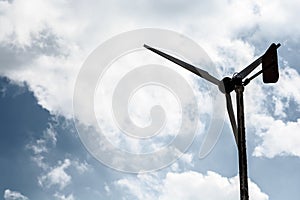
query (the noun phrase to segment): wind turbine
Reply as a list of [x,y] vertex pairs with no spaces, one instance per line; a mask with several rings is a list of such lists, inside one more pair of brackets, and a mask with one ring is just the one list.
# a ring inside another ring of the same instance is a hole
[[[243,97],[244,87],[253,79],[262,73],[263,75],[263,83],[276,83],[279,78],[278,66],[277,49],[281,45],[272,43],[265,53],[241,71],[234,74],[232,78],[228,77],[224,77],[221,81],[211,75],[206,71],[203,70],[183,61],[145,44],[144,43],[144,47],[161,56],[171,61],[195,74],[217,86],[221,92],[225,94],[226,100],[226,105],[231,125],[235,139],[238,149],[239,166],[240,188],[240,200],[249,200],[248,189],[247,166],[246,139],[245,134],[244,106]],[[234,114],[230,92],[236,91],[237,115],[237,122]],[[262,69],[253,75],[249,78],[245,78],[256,68],[262,63]]]

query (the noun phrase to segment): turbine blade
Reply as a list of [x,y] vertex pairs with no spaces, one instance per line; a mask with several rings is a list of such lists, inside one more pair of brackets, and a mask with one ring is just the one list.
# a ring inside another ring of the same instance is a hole
[[220,83],[220,81],[216,78],[210,75],[208,72],[198,68],[194,66],[176,58],[172,56],[158,50],[145,44],[144,43],[144,47],[157,54],[163,57],[180,66],[201,77],[202,78],[218,86]]
[[236,143],[237,145],[238,141],[237,126],[234,114],[232,103],[231,97],[230,93],[226,93],[225,96],[226,96],[226,100],[227,110],[229,117],[231,125],[234,135]]
[[238,73],[236,76],[242,79],[243,79],[249,74],[258,66],[261,64],[262,60],[262,57],[264,56],[261,56],[258,58],[248,66]]

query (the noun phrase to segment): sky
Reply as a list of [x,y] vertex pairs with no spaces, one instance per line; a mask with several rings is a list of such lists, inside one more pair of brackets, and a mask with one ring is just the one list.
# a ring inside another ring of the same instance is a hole
[[[245,67],[265,52],[271,43],[279,43],[278,56],[280,78],[276,84],[264,84],[260,76],[245,87],[245,110],[250,200],[260,200],[299,199],[300,171],[300,133],[300,74],[299,60],[300,46],[300,28],[298,24],[300,4],[297,0],[278,1],[238,0],[186,1],[150,1],[140,0],[124,1],[32,0],[0,0],[0,195],[4,200],[53,199],[61,200],[102,199],[173,199],[239,199],[239,186],[237,150],[225,108],[224,100],[208,83],[149,52],[141,47],[143,40],[201,67],[220,79],[225,76],[231,76]],[[206,155],[200,158],[199,153],[205,139],[213,136],[214,141]],[[82,74],[92,65],[103,69],[103,73],[91,71],[81,80]],[[161,149],[173,150],[162,155],[155,152]],[[154,155],[146,160],[146,153]],[[127,154],[118,154],[120,149]],[[108,69],[101,66],[106,62]],[[233,91],[232,96],[234,106],[235,100]],[[125,130],[138,130],[132,133]],[[101,134],[96,130],[101,127]]]

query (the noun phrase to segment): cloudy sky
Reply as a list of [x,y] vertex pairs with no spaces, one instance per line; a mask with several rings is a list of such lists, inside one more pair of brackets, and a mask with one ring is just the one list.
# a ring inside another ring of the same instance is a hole
[[[191,74],[180,71],[191,86],[197,98],[200,115],[197,119],[198,127],[194,141],[180,159],[161,169],[148,173],[127,173],[118,171],[99,162],[86,148],[80,139],[74,123],[73,112],[73,95],[78,74],[88,56],[100,45],[116,35],[141,28],[156,28],[174,31],[191,39],[203,48],[214,64],[219,78],[232,75],[247,65],[266,50],[272,42],[281,43],[279,50],[280,80],[275,84],[264,85],[260,77],[249,84],[245,90],[249,186],[251,200],[260,200],[299,199],[300,171],[300,95],[299,56],[300,51],[299,0],[278,1],[238,0],[206,1],[144,1],[114,1],[26,0],[0,0],[0,181],[0,195],[4,200],[27,199],[56,199],[60,200],[105,199],[239,199],[238,161],[236,148],[227,117],[224,118],[224,125],[217,143],[209,154],[199,160],[199,149],[208,131],[207,123],[212,119],[212,101],[207,92],[201,89],[206,85]],[[171,114],[159,143],[155,140],[148,142],[129,139],[125,141],[120,132],[107,126],[104,133],[119,147],[134,153],[151,150],[162,147],[165,139],[176,134],[176,122],[182,120],[178,115],[185,112],[184,107],[176,109],[177,101],[166,95],[160,94],[160,90],[151,87],[133,97],[128,110],[132,111],[130,115],[137,124],[149,123],[149,110],[153,105],[162,103]],[[145,50],[139,55],[125,58],[116,63],[114,67],[125,65],[141,65],[141,61],[146,62],[158,62],[168,66],[173,64],[159,59]],[[95,112],[106,126],[106,112],[95,105]],[[184,54],[179,45],[171,51]],[[99,93],[97,99],[107,99],[106,93]],[[117,82],[117,76],[111,73],[110,81]],[[113,88],[113,84],[104,82],[104,88]],[[74,121],[85,123],[84,115]],[[134,43],[134,38],[128,42]]]

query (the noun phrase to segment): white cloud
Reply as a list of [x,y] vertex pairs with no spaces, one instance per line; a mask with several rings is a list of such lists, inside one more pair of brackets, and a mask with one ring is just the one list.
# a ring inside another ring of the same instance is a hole
[[31,158],[38,166],[44,170],[48,169],[49,167],[48,163],[45,162],[45,156],[48,152],[49,154],[49,147],[55,147],[57,140],[56,136],[57,134],[54,130],[54,128],[50,125],[49,126],[43,133],[42,137],[34,141],[33,141],[26,145],[26,149],[32,150],[33,151],[33,155]]
[[[78,160],[71,160],[67,158],[62,162],[63,161],[58,161],[58,165],[51,167],[50,163],[45,163],[42,156],[42,161],[38,162],[37,162],[39,167],[43,168],[43,172],[38,178],[38,182],[40,186],[49,189],[49,188],[57,186],[60,190],[62,190],[70,184],[72,179],[72,174],[71,174],[66,171],[71,168],[76,170],[79,174],[82,174],[86,172],[91,169],[91,166],[86,162],[81,162]],[[39,164],[40,163],[44,164],[41,167]],[[38,159],[40,157],[34,157]],[[70,195],[67,197],[70,198]],[[46,167],[43,166],[45,165]]]
[[59,187],[60,189],[61,190],[71,183],[71,176],[64,170],[68,169],[71,164],[71,162],[69,159],[65,159],[64,162],[59,161],[58,165],[50,170],[48,173],[39,177],[38,176],[38,181],[41,186],[45,186],[48,188],[55,185]]
[[290,67],[287,66],[280,70],[280,77],[278,83],[275,87],[274,85],[274,92],[273,94],[278,96],[282,98],[287,98],[288,100],[293,99],[300,107],[300,83],[299,85],[300,80],[300,76],[298,72],[294,69]]
[[21,69],[14,69],[9,71],[3,74],[14,80],[22,81],[26,81],[29,85],[29,89],[33,91],[35,96],[36,96],[40,105],[48,110],[53,114],[59,114],[69,118],[72,116],[72,94],[77,71],[81,61],[68,57],[68,58],[43,55],[37,58],[31,62],[29,66],[28,65]]
[[[1,48],[4,54],[0,57],[5,57],[7,53],[10,58],[4,58],[0,70],[0,74],[7,76],[11,79],[19,82],[26,81],[41,105],[52,113],[61,114],[70,118],[72,112],[72,108],[71,104],[74,79],[85,54],[78,52],[78,47],[74,42],[74,38],[81,28],[82,28],[78,20],[80,19],[68,21],[74,17],[68,13],[69,7],[67,1],[45,1],[41,2],[36,0],[24,1],[17,0],[10,3],[6,2],[1,2],[3,5],[0,20],[1,27],[0,36]],[[68,26],[64,25],[68,22]],[[72,58],[75,53],[77,55]]]
[[56,133],[51,125],[50,126],[50,127],[46,129],[43,133],[42,137],[31,143],[27,145],[26,144],[26,148],[32,150],[35,155],[45,153],[49,152],[48,151],[47,145],[48,146],[50,145],[55,146],[57,141],[56,134]]
[[[300,157],[300,148],[299,150],[300,134],[295,130],[298,130],[300,126],[300,119],[297,113],[299,112],[300,104],[300,89],[299,85],[300,77],[296,70],[289,67],[285,67],[280,70],[280,77],[277,85],[260,87],[258,91],[256,86],[252,88],[247,93],[252,96],[247,108],[250,107],[249,118],[249,126],[253,127],[257,136],[259,136],[259,140],[255,149],[252,155],[259,156],[263,156],[271,158],[278,156],[286,156],[288,155]],[[291,104],[292,100],[294,103],[293,108]]]
[[275,156],[291,155],[300,157],[300,149],[299,145],[300,141],[300,135],[298,131],[296,131],[300,129],[300,118],[295,122],[285,122],[281,120],[276,120],[270,116],[258,115],[252,120],[256,121],[257,129],[257,135],[261,137],[262,141],[254,150],[253,155],[258,156],[265,156],[271,158]]
[[49,168],[48,163],[45,162],[45,156],[41,155],[34,155],[36,156],[32,156],[31,160],[32,158],[32,162],[33,160],[37,165],[37,166],[43,169],[43,170],[47,170],[45,169]]
[[45,143],[46,141],[42,139],[38,139],[37,141],[36,139],[36,144],[29,144],[26,146],[27,148],[32,150],[34,153],[35,154],[39,154],[45,152],[47,152],[48,151],[45,145]]
[[111,195],[111,191],[110,186],[106,183],[104,183],[104,189],[107,195]]
[[[239,181],[237,176],[232,178],[227,178],[220,175],[214,172],[207,172],[207,176],[193,171],[188,171],[180,174],[168,173],[164,182],[164,187],[160,196],[159,199],[164,200],[174,199],[172,200],[181,199],[220,199],[239,199]],[[255,200],[267,200],[268,196],[262,192],[256,184],[250,181],[249,182],[249,193],[250,199]]]
[[[220,71],[227,72],[228,68],[237,70],[248,64],[254,57],[256,48],[252,46],[241,38],[245,37],[252,41],[267,41],[280,40],[299,39],[300,31],[297,23],[300,4],[296,1],[283,2],[278,0],[270,2],[264,2],[252,0],[242,1],[218,1],[200,2],[194,1],[192,5],[184,5],[184,12],[179,12],[183,6],[179,1],[174,2],[170,8],[165,1],[162,5],[144,2],[131,6],[124,5],[122,2],[114,1],[110,3],[92,0],[84,3],[78,1],[72,4],[68,1],[42,1],[33,0],[27,1],[15,0],[10,3],[2,0],[0,9],[1,13],[0,20],[1,27],[0,40],[2,47],[14,55],[15,60],[21,52],[29,53],[25,61],[20,63],[12,59],[15,67],[6,67],[5,63],[1,63],[0,73],[16,81],[26,81],[41,105],[54,114],[60,114],[68,118],[72,118],[72,101],[74,85],[80,66],[88,54],[96,45],[115,34],[129,30],[144,27],[158,27],[176,30],[191,37],[198,42],[221,67]],[[295,76],[296,71],[290,70],[283,71],[281,79],[286,80],[278,83],[278,94],[282,97],[288,96],[300,102],[299,90],[298,86],[299,76]],[[259,107],[264,97],[258,92],[263,89],[261,85],[252,84],[257,90],[251,97],[252,105],[249,110],[259,113],[263,106]],[[275,115],[285,117],[284,109],[287,105],[282,103],[280,97],[276,97],[276,110]],[[51,36],[53,40],[51,44],[56,54],[44,53]],[[35,152],[46,152],[40,140],[40,144],[30,147]],[[141,147],[136,145],[128,145],[135,150]],[[50,32],[44,38],[43,31]],[[118,12],[117,16],[112,14],[112,10]],[[39,162],[44,159],[40,157],[35,159]],[[267,140],[268,134],[262,140]],[[283,27],[290,27],[283,31]],[[179,14],[174,17],[174,12]]]
[[[117,185],[126,190],[131,197],[138,199],[143,199],[148,200],[155,199],[166,200],[197,199],[208,199],[212,200],[225,199],[239,199],[239,181],[238,176],[230,178],[224,177],[214,172],[209,171],[206,175],[193,171],[186,171],[188,172],[178,173],[169,172],[164,179],[162,179],[154,175],[140,175],[135,179],[122,179],[116,182]],[[249,180],[249,195],[251,200],[265,200],[269,199],[267,195],[261,191],[259,187],[256,184]]]
[[[48,28],[52,29],[55,34],[67,36],[66,38],[70,38],[71,36],[76,34],[76,28],[80,28],[78,24],[75,28],[75,24],[70,21],[67,15],[63,16],[63,12],[68,13],[68,3],[65,1],[46,1],[30,0],[25,2],[20,0],[16,0],[11,2],[1,2],[1,13],[3,13],[0,18],[1,25],[3,26],[0,36],[0,41],[4,41],[11,42],[16,45],[20,45],[22,47],[31,46],[33,41],[31,40],[35,37],[42,31]],[[64,26],[68,21],[70,26]]]
[[66,158],[63,162],[59,160],[57,165],[55,166],[47,159],[49,155],[53,155],[53,149],[56,145],[57,141],[57,134],[53,125],[49,124],[49,127],[44,131],[42,136],[34,141],[33,141],[26,145],[26,149],[32,150],[33,154],[31,158],[42,170],[41,174],[38,178],[39,185],[48,189],[53,186],[58,186],[60,190],[64,189],[68,185],[71,183],[72,176],[65,171],[71,167],[77,171],[80,175],[84,173],[91,169],[91,167],[86,161],[82,162],[78,159],[72,159]]
[[[132,12],[134,7],[125,5],[121,2],[116,1],[108,3],[91,0],[87,3],[76,2],[71,4],[67,1],[45,1],[41,2],[36,0],[24,1],[16,0],[11,3],[2,2],[2,13],[0,21],[2,25],[0,41],[13,42],[17,48],[14,53],[18,53],[18,48],[24,48],[29,51],[28,46],[35,45],[34,38],[39,37],[41,32],[45,29],[49,30],[55,37],[54,43],[59,43],[55,48],[61,56],[45,55],[42,50],[27,63],[21,63],[22,67],[7,69],[2,68],[0,73],[6,75],[10,78],[19,81],[26,81],[42,106],[53,113],[60,114],[68,117],[72,117],[72,95],[75,79],[80,66],[90,51],[100,42],[118,33],[142,27],[160,27],[179,31],[191,36],[205,48],[215,61],[222,63],[226,67],[242,67],[252,59],[254,52],[254,48],[240,39],[241,32],[250,32],[254,29],[255,37],[260,38],[267,32],[271,32],[275,27],[279,28],[271,35],[297,35],[297,26],[288,25],[296,19],[295,15],[298,5],[290,3],[284,5],[278,1],[274,2],[261,2],[252,0],[244,1],[226,1],[194,2],[193,6],[185,5],[185,12],[180,12],[179,21],[171,21],[164,15],[173,14],[172,10],[178,8],[182,9],[182,4],[178,2],[172,2],[172,8],[168,7],[168,11],[155,3],[150,4],[145,2],[137,4],[138,10],[143,10],[151,15],[146,15],[142,12]],[[283,32],[278,29],[283,27],[276,24],[278,22],[290,27],[290,32]],[[283,17],[270,18],[270,13],[277,13],[281,12]],[[119,12],[118,16],[112,15],[111,8]],[[44,46],[44,42],[39,42],[37,46]],[[104,15],[106,20],[99,21]],[[273,24],[268,26],[268,22]],[[167,6],[166,2],[162,5]],[[11,39],[12,35],[16,38]]]
[[161,180],[156,173],[149,173],[145,174],[138,174],[136,178],[128,178],[121,179],[115,182],[116,186],[121,187],[123,192],[125,199],[127,194],[128,195],[127,199],[133,199],[131,198],[138,199],[142,199],[147,200],[158,199],[157,197],[157,193],[160,189],[162,187],[161,184]]
[[191,153],[186,153],[182,155],[180,159],[181,160],[186,163],[191,164],[189,165],[194,165],[192,164],[193,156]]
[[74,198],[73,194],[71,194],[67,195],[67,196],[63,194],[55,193],[54,196],[57,200],[75,200],[75,196]]
[[4,192],[4,199],[7,200],[29,200],[28,197],[25,196],[19,192],[10,190],[11,189],[6,189]]
[[72,164],[79,173],[79,174],[83,174],[83,173],[88,171],[90,168],[91,167],[86,161],[82,162],[81,162],[77,160],[73,161],[72,160]]

